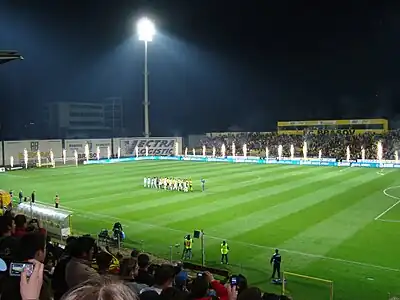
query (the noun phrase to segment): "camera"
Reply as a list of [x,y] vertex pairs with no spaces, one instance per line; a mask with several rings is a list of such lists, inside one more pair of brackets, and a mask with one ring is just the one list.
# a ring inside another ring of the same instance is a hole
[[230,282],[231,286],[237,286],[239,282],[239,277],[233,276],[230,278]]
[[10,276],[12,276],[16,277],[21,276],[22,273],[25,269],[26,271],[27,277],[29,277],[32,275],[33,271],[34,268],[33,263],[25,262],[11,262],[10,267]]

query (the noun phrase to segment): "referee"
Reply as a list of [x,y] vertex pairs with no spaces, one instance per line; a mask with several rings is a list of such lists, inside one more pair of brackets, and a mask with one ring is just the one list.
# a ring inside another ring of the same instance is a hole
[[273,255],[270,260],[270,264],[274,265],[273,266],[273,272],[271,278],[274,279],[277,272],[277,277],[279,281],[280,279],[280,269],[282,258],[280,254],[278,249],[276,249],[274,254]]

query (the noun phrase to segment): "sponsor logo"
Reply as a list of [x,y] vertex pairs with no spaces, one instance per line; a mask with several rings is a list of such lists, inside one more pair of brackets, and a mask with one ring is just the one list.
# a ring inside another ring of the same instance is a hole
[[371,167],[372,165],[368,163],[361,163],[360,166],[363,167]]
[[348,162],[340,162],[339,161],[338,166],[345,167],[349,167],[350,165],[350,163]]
[[146,147],[148,147],[148,154],[154,156],[161,155],[159,156],[170,155],[174,155],[175,139],[153,139],[149,138],[149,139],[144,138],[140,139],[134,138],[136,139],[121,140],[120,145],[124,155],[135,155],[135,150],[138,146],[138,151],[140,156],[146,155]]
[[[192,157],[187,160],[194,161],[207,161],[207,159],[206,158],[198,157]],[[185,158],[184,159],[185,161]]]
[[393,168],[394,166],[394,164],[390,163],[384,163],[379,165],[381,166],[379,167],[384,168]]
[[39,142],[37,141],[32,141],[30,144],[30,150],[33,152],[37,152],[39,149]]
[[356,134],[356,131],[353,129],[346,129],[342,130],[317,130],[317,134],[322,135],[336,134],[343,135],[352,135]]

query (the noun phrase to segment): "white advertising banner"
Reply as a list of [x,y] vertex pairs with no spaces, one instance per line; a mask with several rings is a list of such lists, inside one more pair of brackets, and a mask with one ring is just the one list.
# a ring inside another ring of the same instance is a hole
[[74,151],[76,150],[80,159],[85,159],[85,145],[88,144],[89,148],[90,155],[90,159],[97,159],[97,147],[100,151],[100,158],[107,158],[108,152],[109,147],[111,152],[112,143],[111,145],[112,139],[74,139],[73,140],[69,139],[65,140],[65,148],[67,153],[67,157],[74,157]]
[[10,157],[13,156],[14,160],[14,165],[20,165],[24,164],[24,157],[23,155],[24,149],[27,149],[28,155],[28,160],[36,160],[38,151],[42,152],[41,153],[41,158],[46,158],[50,159],[50,150],[52,150],[54,154],[54,157],[58,158],[62,156],[62,140],[24,140],[20,141],[4,141],[4,152],[5,160],[4,165],[10,165]]
[[148,149],[148,155],[152,156],[155,155],[175,155],[175,147],[178,142],[178,153],[181,154],[182,152],[182,137],[161,137],[147,138],[129,137],[124,138],[114,138],[113,140],[114,152],[115,155],[119,146],[121,149],[121,156],[136,156],[135,149],[137,145],[138,148],[139,156],[143,156],[146,155],[146,146]]

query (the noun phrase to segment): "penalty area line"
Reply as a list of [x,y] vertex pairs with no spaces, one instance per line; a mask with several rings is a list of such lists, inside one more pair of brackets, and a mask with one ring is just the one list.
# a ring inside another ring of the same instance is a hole
[[392,186],[394,187],[389,187],[383,190],[383,194],[388,197],[393,199],[397,200],[396,202],[380,214],[376,217],[375,216],[374,220],[378,220],[388,212],[400,203],[400,198],[396,196],[394,196],[388,193],[389,190],[400,188],[400,186]]
[[[69,207],[62,206],[60,207],[71,211],[77,215],[87,219],[100,220],[104,220],[117,221],[128,224],[133,226],[123,226],[134,228],[138,225],[141,225],[145,227],[169,231],[183,234],[187,234],[187,231],[178,229],[171,228],[164,226],[156,225],[144,222],[135,221],[118,218],[114,217],[110,215],[100,214],[84,211],[77,210]],[[308,257],[324,260],[333,261],[340,263],[350,264],[372,269],[377,269],[387,271],[396,272],[400,272],[400,269],[392,268],[379,265],[365,263],[356,261],[348,260],[322,255],[303,252],[288,249],[284,249],[280,248],[281,251],[291,254]],[[274,250],[278,247],[273,247],[262,245],[239,241],[232,239],[228,239],[234,243],[256,248],[268,250]],[[213,236],[205,234],[206,238],[208,238],[219,241],[227,239],[222,237]],[[48,203],[39,202],[39,203],[48,205]]]

